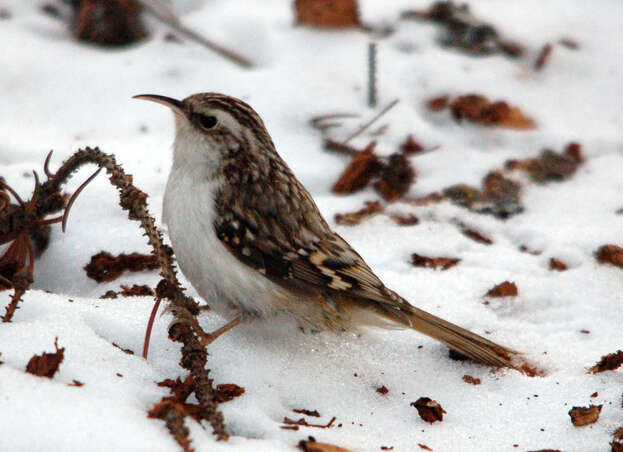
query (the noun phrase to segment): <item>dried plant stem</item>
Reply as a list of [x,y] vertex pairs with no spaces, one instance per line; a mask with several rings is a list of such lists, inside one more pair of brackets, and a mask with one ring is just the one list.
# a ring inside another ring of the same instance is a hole
[[366,123],[359,128],[359,129],[344,140],[342,144],[345,145],[354,138],[359,135],[367,129],[382,116],[386,113],[398,103],[400,99],[396,98],[391,102],[376,115]]
[[[174,270],[172,258],[162,240],[162,233],[156,228],[154,219],[149,214],[146,203],[147,195],[132,184],[132,176],[125,173],[121,166],[117,164],[114,156],[102,152],[97,148],[86,148],[78,151],[62,164],[58,171],[41,186],[40,202],[45,203],[46,195],[58,191],[61,185],[65,183],[78,168],[87,163],[93,163],[106,170],[111,182],[120,192],[120,206],[127,211],[130,219],[139,221],[151,246],[160,266],[165,288],[159,291],[158,296],[168,298],[172,305],[170,309],[176,319],[169,330],[169,337],[173,340],[183,343],[180,365],[191,372],[196,383],[195,395],[202,409],[202,418],[208,420],[219,440],[225,440],[229,437],[225,429],[223,415],[218,409],[218,400],[205,366],[207,362],[207,351],[198,338],[206,335],[197,323],[195,316],[199,311],[197,302],[185,295]],[[39,208],[44,211],[46,206],[42,204]]]
[[172,14],[163,14],[162,9],[154,8],[148,1],[141,1],[142,4],[146,11],[159,20],[172,28],[182,35],[204,46],[231,61],[245,68],[251,68],[253,65],[249,59],[227,48],[208,39],[191,29],[185,26]]
[[370,42],[368,48],[368,104],[370,108],[375,108],[377,104],[377,63],[376,59],[377,53],[377,47],[376,42]]

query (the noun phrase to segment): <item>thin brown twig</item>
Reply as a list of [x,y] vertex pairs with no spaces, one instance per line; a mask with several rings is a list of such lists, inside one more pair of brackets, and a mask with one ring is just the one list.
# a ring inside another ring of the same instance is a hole
[[368,128],[381,117],[385,114],[399,102],[399,98],[396,98],[371,119],[363,125],[356,131],[343,141],[342,144],[346,144],[354,138],[358,136]]
[[165,15],[147,2],[141,1],[146,11],[159,20],[172,28],[184,36],[204,46],[231,61],[245,68],[249,68],[253,67],[252,62],[247,58],[229,49],[206,38],[195,31],[189,28],[184,25],[172,15],[169,14]]

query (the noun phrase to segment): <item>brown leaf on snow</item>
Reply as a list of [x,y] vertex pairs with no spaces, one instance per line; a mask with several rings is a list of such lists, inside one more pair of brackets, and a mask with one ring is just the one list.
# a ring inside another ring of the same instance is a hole
[[64,354],[65,348],[58,348],[58,338],[55,338],[54,345],[56,352],[50,353],[43,352],[41,355],[35,355],[30,358],[26,368],[26,372],[42,377],[52,378],[57,371],[64,358]]
[[540,183],[545,183],[553,181],[559,182],[569,178],[575,173],[578,167],[584,160],[581,150],[581,145],[573,142],[567,145],[563,153],[557,153],[551,150],[543,150],[537,158],[518,160],[510,160],[505,163],[505,167],[510,170],[518,169],[527,172],[529,177],[535,182]]
[[88,277],[98,282],[112,281],[120,276],[125,270],[134,271],[151,270],[159,268],[156,256],[137,253],[125,254],[114,256],[107,252],[104,251],[92,256],[90,262],[84,268]]
[[466,383],[474,385],[479,385],[481,384],[481,380],[478,378],[473,377],[469,375],[464,375],[462,378]]
[[314,437],[310,436],[309,435],[308,440],[302,440],[298,443],[297,447],[304,452],[352,452],[349,450],[341,447],[326,443],[321,443],[316,441]]
[[415,178],[416,173],[405,155],[400,153],[390,155],[387,164],[382,167],[380,174],[380,179],[376,182],[374,186],[377,192],[386,200],[390,202],[398,199],[408,192]]
[[617,266],[623,268],[623,248],[616,245],[609,244],[601,246],[595,253],[595,256],[599,263],[604,264],[609,264]]
[[[535,128],[535,122],[530,118],[524,115],[519,108],[510,105],[504,101],[500,101],[492,102],[483,95],[473,94],[469,94],[458,97],[448,105],[456,121],[468,120],[480,124],[490,126],[497,126],[518,129],[531,129]],[[442,100],[444,97],[439,97],[428,102],[428,108],[434,110],[441,110],[446,106]],[[445,99],[449,99],[446,95]]]
[[419,267],[432,268],[436,269],[439,268],[442,270],[446,270],[456,265],[461,261],[457,258],[443,257],[437,257],[433,258],[420,255],[414,252],[411,256],[411,261],[412,265]]
[[595,365],[588,370],[589,373],[598,373],[610,370],[614,370],[618,368],[623,365],[623,350],[618,350],[617,352],[608,354],[603,356]]
[[219,403],[222,403],[230,401],[237,397],[241,396],[245,391],[245,389],[235,384],[220,384],[216,386],[216,393]]
[[356,27],[360,25],[357,0],[295,0],[295,6],[297,23],[322,28],[339,28]]
[[591,405],[588,407],[573,407],[568,413],[574,426],[579,427],[587,425],[594,423],[598,420],[603,405]]
[[568,269],[568,267],[565,263],[558,259],[551,257],[549,261],[549,269],[555,271],[564,271]]
[[613,440],[610,444],[612,452],[623,452],[623,427],[619,427],[613,434]]
[[431,399],[427,397],[421,397],[416,401],[409,404],[417,409],[419,415],[423,420],[432,424],[437,421],[441,422],[443,420],[443,416],[446,412],[437,401]]
[[337,224],[344,225],[354,225],[359,224],[362,220],[373,216],[384,211],[383,207],[377,202],[367,201],[365,207],[355,212],[347,213],[339,213],[335,214],[335,220]]
[[513,297],[518,295],[518,289],[515,283],[509,281],[505,281],[495,286],[487,292],[485,296],[492,297],[506,297],[513,296]]
[[373,142],[362,151],[356,153],[350,163],[341,174],[338,180],[332,187],[332,191],[337,194],[349,194],[360,190],[364,188],[368,185],[372,178],[378,171],[380,167],[379,159],[374,153],[375,142]]

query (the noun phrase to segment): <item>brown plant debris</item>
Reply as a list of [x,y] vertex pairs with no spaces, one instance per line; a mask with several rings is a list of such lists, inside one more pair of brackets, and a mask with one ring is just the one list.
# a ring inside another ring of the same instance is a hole
[[534,69],[538,71],[542,70],[546,64],[551,54],[553,47],[551,43],[546,43],[541,49],[539,53],[535,62]]
[[427,108],[432,111],[439,111],[445,109],[448,105],[449,101],[449,97],[448,95],[445,95],[441,96],[432,98],[427,101]]
[[43,13],[50,16],[55,18],[59,18],[61,17],[61,13],[59,9],[56,5],[50,3],[46,3],[42,5],[41,4],[40,11]]
[[568,269],[568,266],[562,261],[556,258],[552,257],[549,261],[549,269],[553,271],[564,271]]
[[68,384],[68,386],[72,386],[79,387],[84,386],[84,383],[78,380],[74,379],[73,379],[71,384]]
[[623,350],[619,350],[616,352],[605,355],[592,367],[588,371],[593,374],[616,369],[623,365]]
[[401,226],[408,226],[415,225],[419,223],[419,219],[414,215],[410,214],[408,215],[404,215],[394,214],[389,217],[395,222],[395,223]]
[[320,28],[339,28],[358,27],[360,23],[357,0],[295,0],[296,20],[298,24],[302,24]]
[[572,50],[576,50],[580,47],[579,43],[575,40],[571,38],[562,38],[557,42],[561,45],[567,48]]
[[216,393],[219,403],[223,403],[228,402],[244,394],[245,390],[244,388],[235,384],[220,384],[216,386]]
[[40,355],[33,355],[29,361],[26,368],[26,372],[37,376],[50,378],[51,379],[58,370],[60,365],[64,358],[64,354],[65,348],[58,348],[58,338],[55,338],[54,345],[56,351],[52,353],[48,353],[44,352]]
[[471,239],[479,243],[487,245],[492,245],[493,241],[479,232],[463,225],[461,225],[461,230],[462,234]]
[[595,423],[599,418],[602,407],[602,405],[591,405],[588,407],[573,407],[568,413],[574,426],[579,427]]
[[510,297],[510,296],[514,297],[518,295],[518,289],[515,283],[509,281],[505,281],[495,286],[487,292],[485,296],[490,297]]
[[619,427],[613,434],[613,440],[610,444],[611,448],[611,452],[623,452],[623,427]]
[[320,415],[318,411],[317,410],[299,409],[294,409],[292,410],[294,413],[301,414],[313,417],[320,417]]
[[75,152],[41,188],[44,195],[58,191],[60,185],[75,171],[84,164],[94,163],[107,171],[111,183],[119,190],[120,206],[128,212],[128,218],[139,222],[160,265],[160,273],[165,283],[158,286],[158,294],[166,297],[170,302],[170,309],[176,320],[169,328],[169,339],[183,344],[180,365],[192,374],[195,384],[194,392],[202,418],[209,421],[218,440],[224,440],[228,438],[222,413],[218,409],[218,404],[209,371],[206,367],[208,353],[199,338],[207,336],[195,318],[199,311],[198,303],[184,294],[173,267],[172,250],[163,244],[161,232],[156,228],[154,219],[149,214],[146,201],[147,195],[133,185],[131,175],[126,174],[122,167],[117,164],[114,156],[103,153],[97,148],[87,148]]
[[152,407],[148,413],[148,417],[163,420],[170,433],[183,450],[185,452],[191,452],[195,450],[191,446],[191,441],[189,437],[190,432],[184,424],[184,419],[188,414],[181,403],[177,403],[171,400],[163,400]]
[[402,143],[400,148],[402,152],[408,155],[421,153],[425,148],[418,142],[415,139],[412,135],[408,135],[407,139]]
[[307,440],[302,440],[298,443],[297,447],[304,452],[352,452],[349,450],[341,447],[326,443],[317,442],[313,436],[309,436]]
[[462,378],[464,382],[474,385],[480,385],[481,383],[481,379],[468,375],[464,375]]
[[437,1],[432,3],[428,10],[423,11],[413,10],[405,11],[401,14],[401,18],[408,18],[431,21],[444,27],[444,32],[440,39],[441,45],[454,47],[469,53],[477,55],[488,55],[501,52],[511,57],[521,56],[522,51],[521,46],[502,39],[500,35],[494,26],[475,17],[471,12],[468,5],[464,3],[458,4],[451,1]]
[[72,0],[71,4],[74,9],[74,16],[72,22],[72,30],[75,37],[79,40],[105,46],[121,46],[131,44],[147,37],[148,32],[142,21],[141,14],[141,7],[136,0]]
[[417,174],[403,153],[395,153],[390,156],[387,164],[383,166],[380,172],[380,178],[374,186],[377,192],[386,200],[390,202],[395,201],[407,193]]
[[113,347],[117,348],[124,352],[125,353],[130,355],[134,355],[134,351],[130,350],[132,349],[124,348],[113,342],[112,343]]
[[137,285],[135,284],[130,287],[126,285],[121,285],[122,290],[120,295],[124,297],[139,296],[154,296],[154,290],[146,285]]
[[457,204],[465,207],[475,212],[483,214],[490,214],[501,219],[506,219],[523,211],[520,198],[521,184],[504,177],[500,171],[492,171],[485,176],[482,183],[482,191],[471,186],[464,184],[455,185],[445,189],[443,193],[446,198]]
[[438,269],[439,267],[442,271],[448,269],[456,265],[461,261],[457,258],[443,257],[437,257],[433,258],[413,253],[411,256],[411,262],[413,266],[420,267]]
[[389,393],[389,392],[388,388],[384,385],[380,386],[382,387],[377,387],[376,390],[376,392],[382,395],[385,395]]
[[297,420],[293,420],[285,416],[282,422],[287,426],[300,426],[325,429],[332,427],[337,417],[332,417],[330,421],[326,424],[309,424],[303,417]]
[[158,258],[154,255],[149,255],[137,253],[125,254],[114,256],[107,252],[104,251],[92,256],[90,261],[84,268],[88,277],[98,282],[104,282],[111,281],[122,275],[124,271],[130,271],[134,272],[146,270],[151,270],[159,268]]
[[455,120],[459,122],[465,120],[488,126],[497,126],[523,130],[535,128],[535,122],[524,114],[516,107],[511,106],[504,101],[491,102],[485,96],[477,94],[469,94],[458,97],[448,105]]
[[374,176],[377,174],[380,168],[380,163],[378,157],[374,154],[374,150],[376,143],[372,142],[362,151],[356,153],[349,164],[342,173],[337,181],[332,188],[332,191],[337,194],[349,194],[360,190],[366,187]]
[[384,210],[380,203],[375,201],[368,201],[363,208],[355,212],[347,213],[337,213],[334,218],[337,224],[342,225],[354,225],[358,224],[363,220],[367,218],[371,217],[380,213]]
[[416,408],[421,419],[431,424],[437,421],[441,422],[443,420],[443,416],[446,412],[437,401],[431,399],[427,397],[421,397],[416,401],[411,403],[410,405]]
[[543,150],[540,154],[538,158],[521,160],[510,160],[505,163],[506,168],[510,170],[518,169],[525,171],[534,182],[541,183],[546,183],[552,181],[562,181],[572,176],[576,171],[578,167],[584,160],[581,150],[581,145],[573,142],[567,145],[562,153],[557,153],[551,150]]
[[609,244],[601,246],[595,253],[595,256],[598,262],[602,264],[610,264],[619,267],[623,268],[623,248],[616,245]]
[[421,443],[417,443],[420,448],[424,450],[430,451],[434,450],[432,449],[426,445]]

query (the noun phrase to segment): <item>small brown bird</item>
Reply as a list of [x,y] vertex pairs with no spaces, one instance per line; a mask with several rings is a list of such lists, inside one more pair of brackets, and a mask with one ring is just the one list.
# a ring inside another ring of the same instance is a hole
[[262,120],[250,106],[238,99],[217,93],[199,93],[180,101],[160,95],[140,95],[134,97],[160,103],[170,108],[174,114],[176,127],[173,162],[164,197],[163,221],[167,225],[171,242],[181,270],[198,292],[216,311],[234,320],[219,330],[220,335],[243,320],[255,317],[270,318],[282,313],[290,314],[303,328],[315,330],[353,330],[360,326],[378,326],[390,328],[410,327],[439,341],[463,355],[493,366],[515,367],[510,358],[513,351],[415,307],[384,285],[355,250],[327,224],[310,195],[279,156]]

